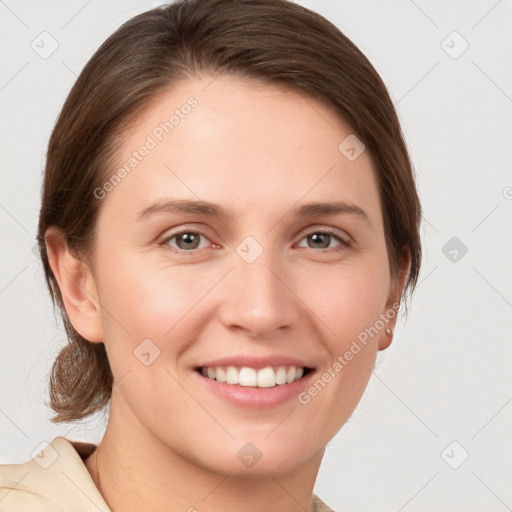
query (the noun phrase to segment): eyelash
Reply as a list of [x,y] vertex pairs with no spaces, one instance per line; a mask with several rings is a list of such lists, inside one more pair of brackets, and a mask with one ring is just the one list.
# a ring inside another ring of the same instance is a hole
[[[333,248],[318,248],[320,249],[308,248],[315,252],[338,252],[346,249],[351,246],[351,242],[342,238],[340,235],[329,229],[325,229],[323,230],[303,231],[301,234],[302,238],[299,240],[301,241],[308,236],[315,234],[321,234],[328,235],[337,240],[340,244]],[[198,248],[189,250],[185,250],[170,246],[168,242],[180,235],[189,234],[199,235],[209,240],[205,234],[199,231],[189,230],[183,230],[169,236],[161,242],[161,245],[171,248],[174,252],[181,253],[193,253],[199,250]]]

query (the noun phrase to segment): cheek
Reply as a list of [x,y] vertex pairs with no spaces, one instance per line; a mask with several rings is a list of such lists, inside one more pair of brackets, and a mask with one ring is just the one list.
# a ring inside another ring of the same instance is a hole
[[382,266],[367,266],[363,272],[360,267],[351,269],[346,267],[337,272],[328,271],[328,275],[318,274],[302,282],[301,286],[309,290],[305,301],[320,320],[317,324],[323,333],[322,342],[329,355],[329,360],[326,367],[321,369],[316,379],[300,398],[300,403],[304,405],[304,411],[314,409],[318,421],[326,426],[325,430],[322,434],[326,441],[331,438],[350,416],[358,403],[367,385],[374,367],[378,346],[378,341],[381,334],[379,318],[384,311],[388,280]]
[[[99,290],[100,298],[103,308],[103,320],[106,347],[121,357],[132,354],[142,341],[148,339],[156,344],[162,355],[174,360],[176,356],[188,346],[189,340],[193,340],[194,331],[200,324],[201,299],[206,295],[218,277],[205,275],[199,280],[201,273],[191,265],[171,266],[156,262],[151,262],[149,258],[132,258],[126,257],[118,259],[119,264],[104,265],[98,279],[101,284]],[[192,330],[190,318],[195,317]]]
[[[171,281],[169,272],[155,267],[149,260],[146,264],[143,258],[137,258],[126,256],[117,258],[116,264],[103,265],[99,281],[101,285],[100,294],[103,300],[102,304],[116,312],[132,329],[138,332],[145,329],[152,329],[165,326],[155,324],[155,320],[162,319],[168,314],[167,329],[172,325],[173,312],[183,301],[183,293],[187,291],[178,272],[174,272]],[[141,324],[141,320],[148,320],[148,323]]]
[[304,273],[304,277],[300,277],[295,281],[300,297],[321,321],[322,330],[326,333],[326,341],[333,357],[340,355],[355,338],[364,338],[364,334],[371,327],[375,325],[384,310],[389,282],[386,266],[376,259],[373,263],[369,262],[365,265],[345,265],[338,267],[322,269],[317,272]]
[[127,402],[143,415],[153,415],[154,407],[148,407],[149,402],[158,403],[161,397],[168,397],[171,392],[174,405],[185,412],[190,405],[180,388],[165,370],[176,376],[176,362],[180,356],[199,336],[201,308],[198,300],[212,287],[208,280],[200,280],[192,270],[192,264],[188,267],[163,268],[149,263],[122,258],[119,264],[104,266],[99,277],[102,286],[99,290],[103,311],[103,320],[106,350],[115,380],[121,382],[119,390]]

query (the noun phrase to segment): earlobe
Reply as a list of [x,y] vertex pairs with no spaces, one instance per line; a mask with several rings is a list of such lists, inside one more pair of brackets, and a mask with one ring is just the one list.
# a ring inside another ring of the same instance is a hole
[[[390,345],[392,341],[393,335],[393,331],[391,327],[386,327],[380,337],[378,347],[379,351],[387,349]],[[391,320],[389,323],[391,324]],[[394,322],[393,325],[394,327]]]
[[76,257],[70,249],[62,233],[57,228],[49,228],[45,235],[45,240],[49,263],[59,287],[63,302],[70,321],[76,331],[84,338],[92,342],[103,342],[103,333],[101,321],[101,309],[93,274],[87,264]]
[[379,339],[378,348],[380,350],[384,350],[389,347],[392,341],[398,315],[399,308],[403,291],[407,282],[411,266],[411,257],[409,248],[404,248],[401,259],[398,271],[398,275],[393,284],[393,288],[389,295],[383,315],[383,318],[386,325],[381,334]]

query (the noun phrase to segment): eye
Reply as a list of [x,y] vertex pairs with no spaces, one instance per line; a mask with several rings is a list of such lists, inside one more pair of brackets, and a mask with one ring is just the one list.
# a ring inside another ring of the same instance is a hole
[[[350,242],[332,231],[328,230],[317,230],[319,231],[304,232],[302,240],[306,241],[308,247],[312,249],[328,250],[322,252],[337,251],[342,250],[350,246]],[[190,230],[185,230],[168,236],[162,243],[162,245],[167,245],[179,252],[191,252],[208,246],[209,239],[203,233]],[[206,242],[202,243],[203,239]],[[299,246],[304,246],[299,243]]]
[[[194,231],[189,230],[176,233],[166,238],[162,243],[164,245],[169,245],[174,248],[180,251],[185,252],[189,252],[198,249],[203,248],[208,246],[208,243],[204,246],[200,246],[201,242],[201,238],[208,240],[202,233]],[[175,244],[171,243],[176,240]]]
[[[304,234],[304,238],[301,240],[306,240],[306,243],[310,243],[314,245],[308,245],[309,248],[316,249],[331,249],[335,251],[342,250],[350,246],[350,242],[344,239],[339,235],[329,230],[324,230],[320,231],[315,231]],[[338,242],[338,245],[333,247],[330,242]]]

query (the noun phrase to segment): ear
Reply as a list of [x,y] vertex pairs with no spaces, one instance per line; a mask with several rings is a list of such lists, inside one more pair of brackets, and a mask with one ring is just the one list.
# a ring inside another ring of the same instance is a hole
[[103,342],[103,331],[101,321],[101,308],[99,303],[97,291],[93,275],[88,265],[74,256],[68,245],[62,232],[55,228],[49,228],[45,235],[45,240],[49,263],[58,284],[66,311],[71,323],[76,331],[85,339],[92,342]]
[[379,350],[383,350],[389,347],[392,341],[398,315],[398,308],[400,304],[403,291],[409,275],[411,266],[411,255],[408,247],[403,249],[398,270],[398,274],[392,282],[390,291],[383,314],[385,327],[380,337],[378,346]]

